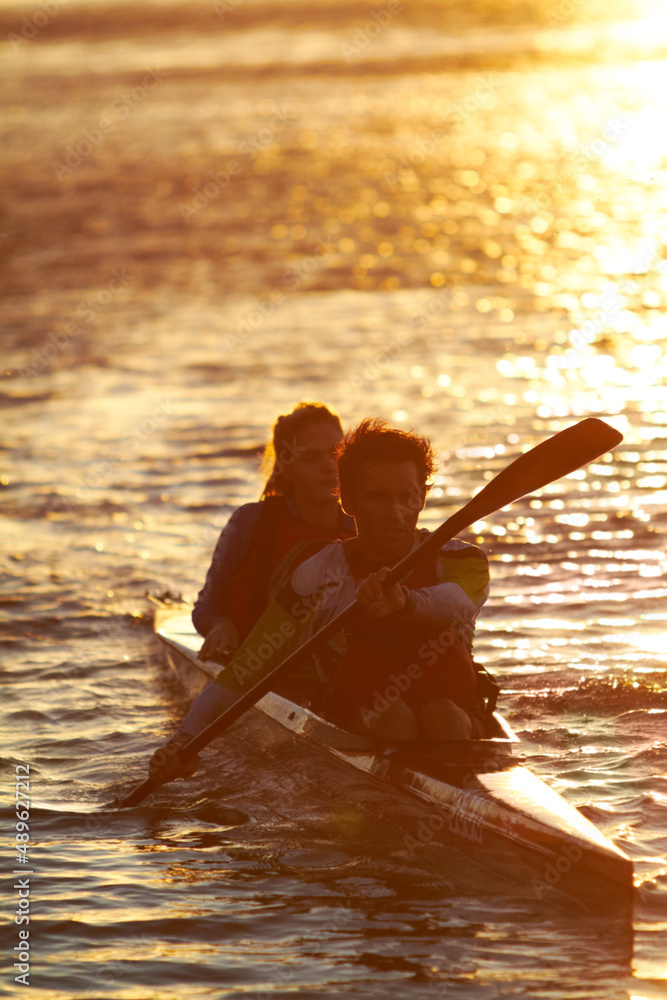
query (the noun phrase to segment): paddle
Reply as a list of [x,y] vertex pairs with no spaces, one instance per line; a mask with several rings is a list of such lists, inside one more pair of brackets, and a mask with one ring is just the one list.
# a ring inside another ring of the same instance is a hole
[[[598,418],[587,418],[544,441],[517,459],[504,469],[469,502],[427,537],[425,541],[391,568],[384,581],[385,588],[402,579],[430,552],[437,549],[479,519],[540,488],[572,472],[618,445],[623,438],[619,432]],[[264,677],[207,727],[179,750],[179,757],[185,762],[219,735],[275,686],[275,682],[287,673],[297,661],[340,631],[361,608],[356,600],[340,613]],[[135,806],[160,784],[149,777],[118,803],[119,807]]]

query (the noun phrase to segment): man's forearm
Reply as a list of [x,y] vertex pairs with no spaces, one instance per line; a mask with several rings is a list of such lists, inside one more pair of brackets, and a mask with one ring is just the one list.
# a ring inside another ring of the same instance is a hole
[[465,620],[472,622],[478,613],[479,609],[466,595],[458,585],[453,583],[445,583],[430,587],[411,590],[407,590],[406,606],[401,614],[423,624],[434,625],[459,622]]

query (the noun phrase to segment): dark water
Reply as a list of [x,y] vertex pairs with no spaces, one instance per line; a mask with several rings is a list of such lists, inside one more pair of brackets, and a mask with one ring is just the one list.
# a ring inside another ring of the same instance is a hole
[[[661,5],[584,2],[351,4],[221,0],[216,4],[65,4],[54,1],[33,7],[1,2],[3,172],[0,248],[4,261],[2,488],[3,826],[15,843],[15,766],[30,766],[30,987],[3,972],[0,993],[52,998],[307,997],[641,998],[667,996],[665,537],[667,526],[664,105],[667,32]],[[138,810],[116,813],[103,804],[142,778],[147,757],[184,710],[187,699],[169,678],[151,634],[146,591],[198,592],[219,529],[235,506],[259,494],[258,452],[273,418],[302,398],[324,399],[350,424],[372,414],[430,435],[442,462],[423,522],[434,526],[521,451],[586,414],[604,416],[626,435],[617,451],[472,528],[492,560],[493,594],[478,629],[477,653],[503,681],[502,709],[524,740],[533,768],[633,857],[637,876],[634,940],[597,920],[538,906],[524,892],[498,893],[480,880],[457,886],[458,863],[406,856],[398,831],[316,770],[306,792],[292,781],[295,766],[263,752],[251,731],[210,749],[194,782],[171,785]],[[17,902],[9,854],[3,913],[12,921]],[[20,928],[11,923],[3,938],[3,956],[11,954]]]

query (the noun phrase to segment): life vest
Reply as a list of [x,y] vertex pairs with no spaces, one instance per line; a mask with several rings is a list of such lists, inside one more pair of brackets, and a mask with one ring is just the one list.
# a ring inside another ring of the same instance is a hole
[[[482,719],[484,710],[476,669],[470,652],[456,634],[456,627],[425,626],[396,614],[379,619],[361,619],[361,623],[348,638],[347,649],[339,663],[332,680],[317,707],[333,721],[344,727],[354,728],[366,717],[364,712],[383,711],[387,703],[400,697],[417,712],[435,698],[447,698]],[[438,585],[437,551],[423,558],[403,582],[409,588],[416,589]],[[349,568],[356,582],[382,567],[363,557],[356,538],[342,542]]]
[[298,565],[315,554],[326,545],[341,538],[349,538],[355,531],[345,528],[329,529],[309,524],[295,517],[290,511],[285,497],[274,496],[265,498],[245,560],[230,580],[224,604],[224,615],[232,619],[236,626],[241,642],[248,635],[255,623],[282,585],[291,575]]

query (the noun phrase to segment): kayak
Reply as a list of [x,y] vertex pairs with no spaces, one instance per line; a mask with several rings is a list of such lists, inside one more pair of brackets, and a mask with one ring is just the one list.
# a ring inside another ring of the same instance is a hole
[[[591,822],[527,767],[516,735],[498,712],[493,712],[484,740],[387,743],[343,730],[308,709],[270,691],[247,714],[254,723],[296,744],[301,755],[317,754],[376,785],[421,808],[413,830],[402,841],[408,858],[440,849],[444,861],[452,848],[475,855],[486,871],[497,870],[522,885],[532,899],[574,904],[585,911],[632,912],[633,868],[631,859],[600,832]],[[202,640],[193,628],[188,605],[157,605],[154,628],[169,663],[192,698],[219,672],[220,664],[197,659]]]

